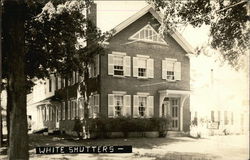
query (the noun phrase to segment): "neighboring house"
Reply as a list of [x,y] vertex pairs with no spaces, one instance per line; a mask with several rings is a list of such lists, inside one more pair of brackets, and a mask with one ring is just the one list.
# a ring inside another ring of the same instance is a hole
[[[190,123],[190,102],[189,98],[190,90],[190,63],[188,54],[194,52],[190,46],[176,30],[161,36],[159,32],[161,17],[151,6],[147,6],[137,13],[114,28],[115,34],[107,43],[108,50],[104,55],[95,55],[95,62],[90,69],[90,87],[91,91],[89,112],[90,118],[95,118],[99,116],[106,117],[115,117],[126,116],[138,118],[162,117],[170,114],[172,120],[170,130],[188,132]],[[82,99],[79,97],[77,85],[81,78],[78,73],[73,73],[71,78],[67,80],[57,77],[53,77],[46,82],[46,88],[47,94],[51,94],[52,97],[40,102],[41,104],[37,105],[38,113],[41,122],[51,130],[59,129],[63,131],[69,131],[73,129],[74,119],[77,116],[84,119],[83,112]],[[59,96],[60,100],[54,99]],[[54,100],[57,103],[50,103]]]

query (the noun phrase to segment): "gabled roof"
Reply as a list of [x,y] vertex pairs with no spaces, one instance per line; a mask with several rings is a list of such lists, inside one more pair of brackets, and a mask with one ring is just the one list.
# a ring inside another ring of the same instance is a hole
[[[113,36],[117,34],[124,29],[144,15],[149,12],[157,19],[160,24],[162,24],[162,22],[163,16],[155,11],[153,7],[150,5],[148,5],[135,14],[124,21],[116,26],[117,27],[113,28],[114,32]],[[169,33],[183,49],[188,53],[194,53],[194,49],[192,47],[183,37],[178,31],[174,30],[173,32]]]

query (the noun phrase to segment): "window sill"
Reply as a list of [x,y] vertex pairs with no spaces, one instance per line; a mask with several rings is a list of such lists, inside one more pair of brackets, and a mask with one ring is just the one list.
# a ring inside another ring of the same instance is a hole
[[167,80],[167,82],[173,83],[177,82],[177,80]]
[[137,79],[144,80],[148,80],[150,78],[146,77],[137,77]]
[[113,77],[118,78],[127,78],[125,76],[115,75],[113,75]]

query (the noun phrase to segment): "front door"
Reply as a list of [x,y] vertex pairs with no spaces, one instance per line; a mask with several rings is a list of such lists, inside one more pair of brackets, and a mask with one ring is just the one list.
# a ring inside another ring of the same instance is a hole
[[179,130],[180,118],[179,119],[180,111],[180,102],[179,98],[171,98],[170,101],[170,114],[171,118],[170,129],[173,130]]

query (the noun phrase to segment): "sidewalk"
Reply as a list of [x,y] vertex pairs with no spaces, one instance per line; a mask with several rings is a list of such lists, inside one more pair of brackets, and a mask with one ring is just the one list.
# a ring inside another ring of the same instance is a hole
[[[100,160],[123,159],[123,160],[128,159],[136,160],[140,159],[151,160],[206,160],[247,160],[249,155],[248,152],[248,146],[242,143],[246,137],[242,136],[228,136],[212,137],[208,139],[195,139],[187,137],[163,138],[140,138],[118,139],[106,139],[86,140],[74,141],[70,136],[64,137],[49,136],[37,135],[30,135],[30,159],[39,159],[37,160],[52,159],[56,160],[62,159],[66,160],[71,159],[75,160],[80,159],[85,159],[92,160],[96,159]],[[93,146],[95,145],[99,146],[104,145],[133,145],[133,153],[123,154],[65,154],[43,155],[39,155],[35,154],[35,147],[38,146]],[[0,159],[2,158],[6,159],[6,155],[0,155]],[[228,145],[233,139],[234,145]],[[235,144],[237,142],[241,142],[236,145]]]

